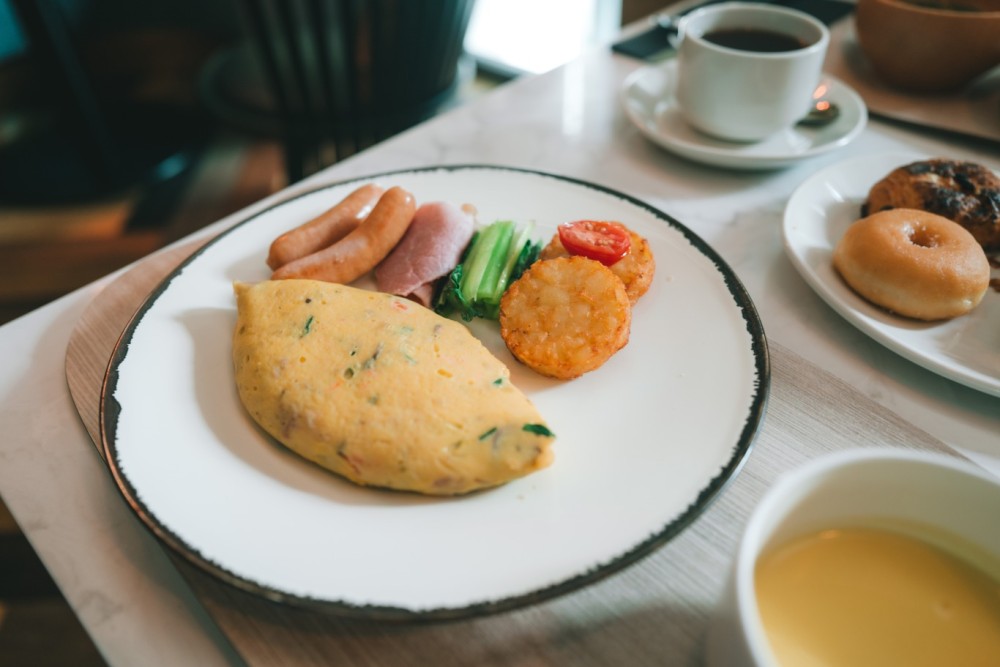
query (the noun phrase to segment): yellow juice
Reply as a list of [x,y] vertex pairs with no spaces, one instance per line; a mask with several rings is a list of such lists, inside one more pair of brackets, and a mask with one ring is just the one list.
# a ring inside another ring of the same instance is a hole
[[755,569],[755,585],[759,610],[772,651],[781,665],[798,667],[867,666],[1000,666],[1000,583],[983,570],[945,550],[919,539],[887,530],[863,528],[846,528],[822,532],[795,540],[763,555]]

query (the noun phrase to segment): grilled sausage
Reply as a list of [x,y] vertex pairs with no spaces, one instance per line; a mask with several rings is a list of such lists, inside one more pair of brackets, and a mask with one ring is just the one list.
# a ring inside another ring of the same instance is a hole
[[270,247],[267,262],[268,267],[274,270],[288,263],[323,249],[341,240],[360,225],[370,213],[378,199],[384,193],[384,188],[375,184],[367,184],[356,189],[341,201],[315,218],[283,234],[273,241]]
[[411,193],[398,186],[389,189],[382,195],[364,222],[342,239],[328,247],[282,266],[273,273],[272,279],[305,278],[345,284],[353,282],[373,269],[398,243],[406,231],[416,211],[415,199]]

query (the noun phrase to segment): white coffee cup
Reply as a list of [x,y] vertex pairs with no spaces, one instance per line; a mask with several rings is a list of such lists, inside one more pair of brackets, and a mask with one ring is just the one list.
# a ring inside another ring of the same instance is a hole
[[879,528],[890,526],[932,543],[950,535],[991,558],[992,576],[1000,576],[1000,533],[995,526],[1000,503],[1000,480],[966,460],[942,454],[882,448],[863,448],[826,455],[783,475],[769,490],[750,516],[733,561],[724,591],[714,610],[706,640],[706,663],[712,667],[776,667],[777,663],[768,639],[759,608],[754,574],[760,555],[797,538],[833,528],[848,526]]
[[[678,22],[677,85],[675,94],[679,110],[690,125],[705,133],[721,139],[740,142],[759,141],[792,126],[808,112],[813,102],[813,94],[821,80],[823,63],[830,39],[829,31],[823,23],[804,12],[772,5],[734,2],[705,6],[686,15]],[[737,38],[752,31],[758,48],[773,48],[781,44],[780,36],[793,41],[792,50],[767,52],[721,45],[712,41]]]

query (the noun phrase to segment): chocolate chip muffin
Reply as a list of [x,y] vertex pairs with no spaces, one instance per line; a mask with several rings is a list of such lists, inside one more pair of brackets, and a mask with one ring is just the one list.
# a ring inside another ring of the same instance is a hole
[[973,162],[942,159],[930,159],[915,162],[897,168],[873,186],[863,207],[862,214],[867,215],[892,208],[904,208],[928,211],[954,221],[966,228],[985,250],[1000,250],[1000,178],[992,170]]

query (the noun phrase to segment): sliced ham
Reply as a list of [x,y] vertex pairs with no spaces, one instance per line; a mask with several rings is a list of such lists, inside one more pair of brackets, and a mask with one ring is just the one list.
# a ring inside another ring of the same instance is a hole
[[430,306],[435,281],[447,275],[459,262],[463,251],[471,239],[474,229],[474,222],[471,216],[462,209],[447,202],[430,202],[419,206],[406,233],[391,253],[376,267],[375,276],[378,291],[411,298],[425,306]]

